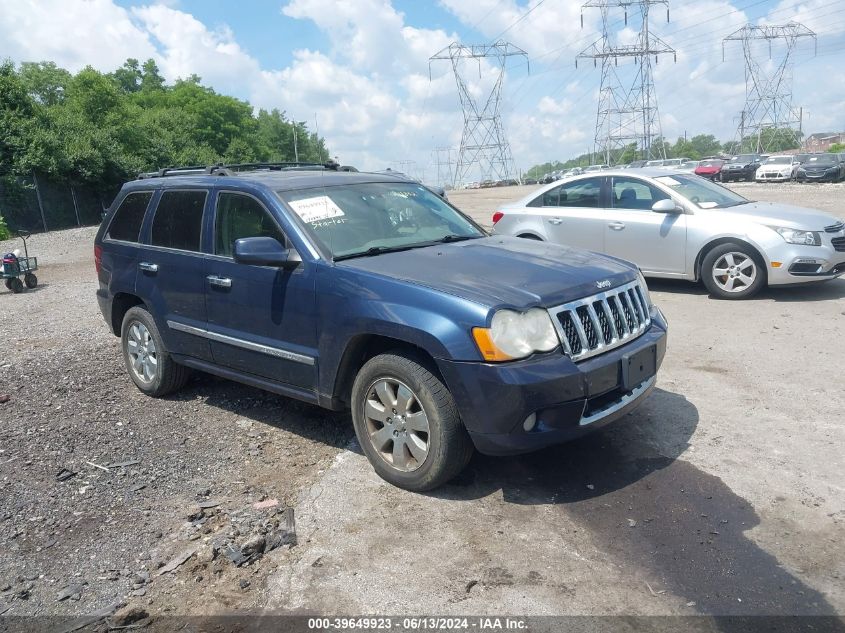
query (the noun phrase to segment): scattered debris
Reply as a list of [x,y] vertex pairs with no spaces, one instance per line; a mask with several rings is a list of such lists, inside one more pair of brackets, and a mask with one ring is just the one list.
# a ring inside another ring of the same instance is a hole
[[9,394],[3,394],[1,395],[0,396],[0,404],[3,404],[9,402],[11,398]]
[[57,596],[57,602],[61,602],[68,599],[78,600],[80,599],[83,588],[82,584],[70,584],[61,589]]
[[107,466],[108,469],[126,467],[139,464],[141,463],[140,460],[131,460],[122,462],[109,464]]
[[200,502],[196,505],[201,509],[209,509],[217,507],[220,505],[220,502],[212,501],[206,501],[204,502]]
[[245,590],[250,586],[250,582],[248,580],[242,579],[239,581],[239,585],[240,589]]
[[278,506],[278,502],[279,503],[277,499],[269,499],[257,502],[253,504],[253,508],[261,510],[263,509],[267,509]]
[[647,587],[652,595],[652,596],[656,597],[662,594],[666,593],[666,590],[662,590],[655,592],[654,590],[647,581],[645,583]]
[[633,527],[632,528],[637,526],[637,521],[633,519],[629,518],[628,517],[627,522],[629,527]]
[[74,621],[66,627],[57,631],[57,633],[71,633],[89,626],[109,617],[119,608],[125,603],[119,602],[108,606],[95,612],[89,616],[84,616]]
[[109,472],[109,468],[106,467],[89,461],[84,462],[93,467],[100,469],[104,471]]
[[150,617],[148,613],[144,608],[137,605],[127,605],[115,613],[110,620],[111,628],[125,627],[139,622]]
[[137,492],[146,488],[147,484],[143,483],[142,483],[132,486],[130,490],[133,492]]
[[62,482],[67,480],[77,475],[77,473],[70,470],[66,468],[62,468],[56,475],[56,481]]
[[595,489],[595,485],[593,484],[588,484],[587,483],[586,488],[590,490],[594,490]]
[[157,572],[159,576],[173,571],[183,564],[193,556],[197,549],[192,547],[183,551],[172,559]]
[[0,606],[0,615],[2,615],[8,611],[12,608],[12,605],[10,605],[3,607],[4,606]]
[[479,581],[476,579],[475,579],[468,581],[465,587],[465,593],[469,594],[473,587],[477,585]]
[[686,603],[686,606],[691,607],[697,606],[695,601],[690,601]]

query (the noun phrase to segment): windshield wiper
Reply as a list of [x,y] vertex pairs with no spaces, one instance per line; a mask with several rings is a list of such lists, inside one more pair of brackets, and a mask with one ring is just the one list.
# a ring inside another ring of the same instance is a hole
[[392,252],[397,252],[414,248],[418,245],[405,245],[401,246],[377,246],[371,247],[363,251],[350,253],[332,257],[334,261],[341,261],[347,259],[371,256]]
[[439,239],[434,241],[438,243],[445,243],[462,241],[474,239],[478,239],[482,236],[466,236],[450,234]]

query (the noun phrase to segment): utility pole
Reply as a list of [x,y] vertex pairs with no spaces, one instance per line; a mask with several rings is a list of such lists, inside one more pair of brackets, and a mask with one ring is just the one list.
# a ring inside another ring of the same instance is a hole
[[[746,136],[757,136],[756,151],[763,152],[775,149],[798,147],[802,124],[802,112],[792,105],[792,54],[802,39],[811,38],[816,47],[816,34],[798,22],[790,22],[784,25],[770,25],[756,26],[749,24],[722,39],[723,62],[725,58],[725,43],[741,42],[745,61],[746,99],[742,114],[737,143],[740,147]],[[773,44],[782,43],[783,47],[777,47],[777,55],[773,57]],[[761,44],[768,55],[760,55]]]
[[[666,20],[669,21],[668,0],[588,0],[581,8],[597,8],[601,11],[602,25],[600,38],[576,56],[576,68],[579,60],[590,59],[595,67],[601,62],[601,79],[594,142],[595,152],[602,155],[606,164],[613,164],[615,158],[629,143],[636,142],[644,159],[655,158],[652,146],[655,139],[662,136],[659,118],[656,91],[652,74],[652,63],[657,64],[660,55],[672,54],[676,62],[676,51],[649,30],[649,15],[652,5],[664,5],[666,9]],[[635,44],[623,44],[615,43],[612,33],[610,15],[611,9],[623,9],[626,27],[628,23],[628,9],[633,6],[640,10],[640,30]],[[619,60],[633,59],[636,70],[632,74],[619,69]],[[661,145],[658,151],[660,157],[665,158],[665,146]],[[583,29],[583,11],[581,21]]]
[[[432,61],[450,60],[457,85],[463,116],[463,129],[456,167],[453,173],[452,186],[462,183],[473,167],[478,170],[481,178],[503,180],[512,176],[514,167],[510,146],[506,138],[501,115],[502,89],[507,61],[510,57],[523,56],[528,61],[527,52],[503,40],[492,44],[468,46],[455,42],[429,58],[429,70]],[[481,79],[481,59],[489,60],[496,70],[495,80],[491,89],[484,99],[478,99],[468,81],[466,73],[467,62],[477,62],[479,79]]]

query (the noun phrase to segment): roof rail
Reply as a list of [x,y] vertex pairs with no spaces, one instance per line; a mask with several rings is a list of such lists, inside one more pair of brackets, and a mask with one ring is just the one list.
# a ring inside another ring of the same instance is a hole
[[296,161],[292,162],[260,163],[246,163],[226,164],[222,163],[206,166],[193,166],[171,167],[164,168],[157,171],[140,173],[137,179],[143,179],[178,176],[198,175],[221,176],[232,176],[239,172],[246,171],[258,171],[262,170],[271,171],[306,170],[320,169],[338,171],[358,171],[353,166],[342,166],[335,161],[330,160],[322,163]]

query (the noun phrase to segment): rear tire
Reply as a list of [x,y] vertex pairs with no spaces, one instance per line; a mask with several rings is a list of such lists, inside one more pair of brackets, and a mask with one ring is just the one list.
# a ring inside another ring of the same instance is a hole
[[161,397],[179,389],[186,383],[190,376],[190,370],[174,361],[165,347],[151,314],[143,306],[135,306],[128,310],[123,319],[121,331],[121,343],[125,364],[131,379],[142,392],[153,397]]
[[734,300],[750,298],[758,293],[767,283],[765,266],[757,252],[749,246],[737,243],[725,243],[712,248],[703,258],[701,268],[701,278],[712,297]]
[[444,484],[461,472],[472,456],[473,445],[461,421],[454,398],[440,378],[426,367],[426,362],[413,354],[399,350],[375,356],[361,368],[353,384],[351,405],[354,428],[360,445],[377,474],[392,485],[411,491],[427,491]]

